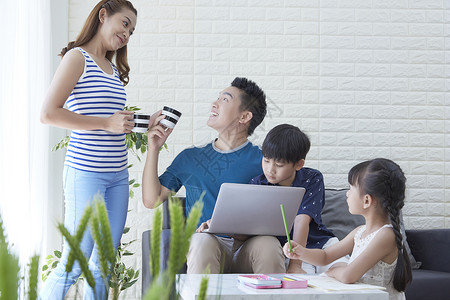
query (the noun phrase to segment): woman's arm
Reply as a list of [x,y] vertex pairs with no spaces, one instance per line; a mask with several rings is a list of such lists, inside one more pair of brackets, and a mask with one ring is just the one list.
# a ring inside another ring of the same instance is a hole
[[132,117],[133,112],[124,111],[120,111],[107,118],[88,116],[81,115],[70,111],[63,107],[66,101],[70,95],[84,70],[84,56],[78,51],[70,51],[65,54],[58,67],[51,83],[42,108],[40,118],[42,123],[68,129],[89,130],[94,130],[98,129],[116,133],[130,133],[134,124]]
[[370,269],[381,260],[388,259],[387,263],[391,263],[395,260],[397,251],[394,232],[389,228],[383,228],[370,243],[366,250],[359,255],[355,260],[346,266],[342,266],[333,268],[326,272],[327,276],[333,277],[344,283],[353,283],[357,281]]

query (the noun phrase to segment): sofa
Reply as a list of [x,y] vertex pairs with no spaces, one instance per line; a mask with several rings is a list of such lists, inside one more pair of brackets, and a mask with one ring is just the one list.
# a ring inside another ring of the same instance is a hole
[[[450,229],[406,230],[402,227],[404,240],[413,268],[413,277],[412,282],[408,285],[405,293],[408,300],[419,300],[426,299],[441,300],[446,300],[450,299]],[[325,194],[325,205],[322,214],[324,224],[340,239],[344,237],[354,228],[364,223],[363,217],[351,215],[348,211],[346,199],[346,189],[326,189]],[[149,266],[149,255],[151,250],[150,239],[150,231],[144,231],[142,237],[142,295],[144,295],[151,281],[151,276]],[[170,221],[168,212],[167,201],[163,205],[163,227],[161,239],[161,250],[160,254],[161,262],[161,270],[167,269],[167,262],[170,239]],[[186,266],[179,272],[181,273],[186,272]],[[184,197],[180,199],[184,202]]]
[[[450,229],[409,230],[405,230],[401,219],[401,229],[406,247],[412,266],[412,281],[407,287],[405,292],[407,300],[421,300],[425,299],[442,300],[446,300],[450,299]],[[326,189],[325,204],[322,214],[324,224],[340,239],[344,237],[354,228],[364,223],[363,217],[351,215],[348,211],[348,206],[346,202],[346,189]]]

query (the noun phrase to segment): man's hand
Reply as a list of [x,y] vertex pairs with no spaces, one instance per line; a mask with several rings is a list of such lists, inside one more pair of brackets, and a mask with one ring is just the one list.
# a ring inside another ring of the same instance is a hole
[[210,219],[205,222],[201,223],[201,224],[196,230],[197,233],[201,233],[204,230],[209,228],[211,221],[211,219]]
[[159,111],[152,115],[150,119],[149,125],[148,136],[148,144],[149,150],[153,150],[159,153],[159,149],[162,147],[173,130],[172,128],[167,128],[159,124],[160,121],[165,118],[165,115],[161,115],[161,111]]
[[300,274],[306,274],[306,270],[305,272],[302,268],[302,264],[303,262],[299,260],[295,260],[291,259],[289,263],[288,270],[287,268],[287,273]]
[[230,236],[232,237],[232,238],[239,241],[245,241],[253,236],[240,234],[235,234]]

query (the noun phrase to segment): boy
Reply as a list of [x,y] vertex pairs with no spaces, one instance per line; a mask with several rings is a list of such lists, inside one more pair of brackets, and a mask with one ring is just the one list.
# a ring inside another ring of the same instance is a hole
[[[293,232],[291,230],[291,239],[307,248],[315,248],[324,249],[339,241],[332,232],[328,230],[322,222],[321,215],[322,209],[325,203],[325,194],[323,177],[320,171],[310,168],[303,167],[305,163],[305,159],[310,147],[310,141],[307,135],[297,127],[287,124],[281,124],[269,131],[263,143],[262,150],[263,157],[262,162],[263,174],[252,179],[250,184],[272,185],[304,187],[306,191],[294,222]],[[334,262],[328,266],[318,267],[305,263],[299,260],[290,260],[287,273],[306,273],[310,274],[321,273],[327,270]],[[286,241],[286,237],[278,237],[283,246]]]
[[189,215],[191,206],[198,200],[202,192],[206,192],[203,199],[204,205],[199,228],[192,238],[187,258],[188,273],[203,273],[208,265],[212,274],[222,272],[221,266],[223,261],[224,272],[256,273],[285,273],[284,256],[281,246],[276,238],[271,236],[260,236],[242,240],[238,237],[222,237],[200,232],[208,227],[220,186],[223,182],[247,183],[255,176],[261,173],[261,150],[247,139],[264,118],[266,113],[265,94],[255,83],[245,78],[235,78],[231,85],[221,92],[217,100],[213,102],[207,125],[218,132],[218,138],[205,146],[188,148],[182,151],[162,175],[158,179],[157,168],[159,150],[173,129],[167,129],[158,124],[163,116],[157,117],[150,128],[148,134],[149,148],[143,175],[143,202],[146,207],[153,208],[158,200],[165,201],[171,191],[177,191],[184,185],[186,189],[186,211]]

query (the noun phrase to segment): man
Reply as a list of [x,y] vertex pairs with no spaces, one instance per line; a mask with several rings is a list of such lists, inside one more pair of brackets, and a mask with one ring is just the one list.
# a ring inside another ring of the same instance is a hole
[[254,177],[262,173],[261,162],[262,157],[261,150],[248,141],[248,137],[264,119],[267,107],[264,92],[253,82],[245,78],[235,78],[229,87],[220,92],[217,100],[213,102],[207,125],[218,132],[218,137],[212,142],[202,147],[194,147],[183,150],[162,175],[158,178],[157,170],[159,150],[172,131],[158,124],[163,115],[156,118],[149,130],[148,137],[149,148],[143,175],[143,202],[146,207],[154,208],[159,199],[164,203],[172,191],[177,191],[184,185],[186,190],[186,211],[188,215],[191,207],[199,198],[202,192],[206,192],[203,199],[204,205],[199,228],[192,238],[187,258],[188,273],[204,273],[207,266],[212,273],[229,272],[252,273],[285,273],[284,257],[281,246],[275,237],[269,236],[241,237],[243,236],[225,237],[200,232],[208,227],[220,186],[223,182],[248,183]]

